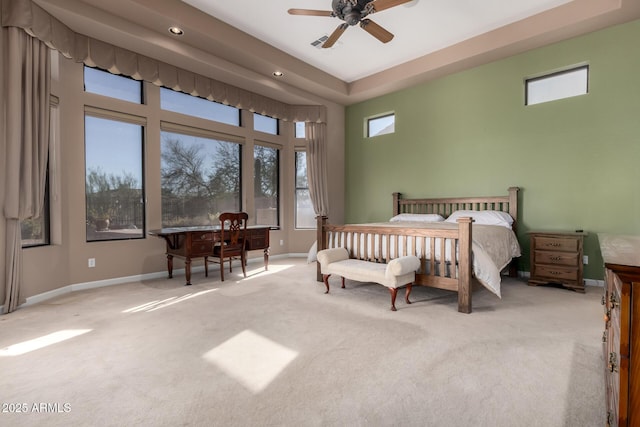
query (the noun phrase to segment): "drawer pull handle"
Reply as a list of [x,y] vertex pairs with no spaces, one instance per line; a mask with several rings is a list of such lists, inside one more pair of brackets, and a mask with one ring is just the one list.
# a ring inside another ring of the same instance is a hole
[[551,271],[550,270],[550,274],[555,275],[561,275],[562,273],[563,272]]
[[554,256],[549,258],[552,260],[557,261],[563,259],[559,256]]
[[559,243],[546,243],[546,246],[556,247],[560,247],[562,245]]
[[613,373],[618,371],[617,357],[615,353],[611,352],[609,356],[609,362],[608,367],[609,371]]
[[603,343],[606,343],[607,341],[607,331],[605,331],[607,330],[603,331],[602,340]]
[[610,302],[613,308],[614,307],[618,307],[620,306],[620,302],[618,297],[617,297],[615,293],[612,293],[610,296]]
[[601,305],[605,305],[606,303],[606,298],[604,294],[601,299]]

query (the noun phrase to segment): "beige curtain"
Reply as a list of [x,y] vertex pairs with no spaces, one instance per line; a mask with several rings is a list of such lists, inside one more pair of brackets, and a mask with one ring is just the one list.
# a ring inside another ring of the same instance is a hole
[[286,121],[315,122],[326,122],[326,107],[322,105],[291,105],[185,70],[75,32],[30,0],[0,0],[2,8],[2,26],[17,26],[67,57],[92,67],[96,67],[168,88]]
[[328,159],[326,135],[326,123],[313,123],[307,122],[305,126],[305,137],[307,145],[307,173],[310,196],[316,216],[327,216],[329,211],[327,182],[328,174]]
[[39,40],[28,35],[22,29],[13,27],[3,28],[1,40],[2,66],[2,109],[4,113],[2,130],[0,134],[1,142],[5,156],[4,185],[3,217],[6,224],[6,232],[5,251],[6,275],[4,311],[8,313],[14,311],[20,303],[20,291],[22,268],[22,257],[20,221],[29,218],[37,218],[41,213],[44,200],[50,124],[50,53],[48,47]]

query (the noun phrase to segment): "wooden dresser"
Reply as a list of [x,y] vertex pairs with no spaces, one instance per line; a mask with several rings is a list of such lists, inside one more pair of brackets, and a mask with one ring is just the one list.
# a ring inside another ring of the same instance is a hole
[[582,232],[542,231],[531,231],[530,236],[530,278],[528,283],[533,286],[552,283],[561,285],[579,292],[584,292],[583,270],[583,243],[586,233]]
[[602,301],[604,308],[605,329],[603,335],[603,348],[605,367],[607,426],[640,426],[640,236],[628,236],[599,234],[600,245],[605,265],[605,289]]

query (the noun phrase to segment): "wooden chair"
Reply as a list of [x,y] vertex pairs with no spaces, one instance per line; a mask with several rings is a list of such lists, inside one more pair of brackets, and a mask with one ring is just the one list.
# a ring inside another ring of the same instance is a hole
[[232,272],[232,263],[233,259],[240,259],[244,276],[246,279],[246,231],[248,216],[247,212],[226,212],[219,215],[221,227],[221,241],[213,247],[212,258],[218,258],[210,262],[220,263],[221,281],[224,281],[224,260],[229,258],[229,271]]

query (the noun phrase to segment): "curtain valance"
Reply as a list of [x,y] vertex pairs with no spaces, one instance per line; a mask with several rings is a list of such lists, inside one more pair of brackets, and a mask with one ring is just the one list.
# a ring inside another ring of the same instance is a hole
[[98,67],[116,74],[120,74],[221,103],[287,121],[294,121],[326,123],[326,107],[321,105],[291,105],[197,74],[75,32],[30,0],[2,0],[2,27],[19,27],[51,48],[56,50],[66,57],[93,67]]

